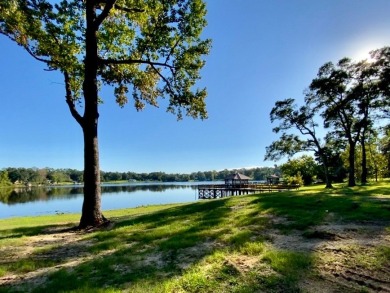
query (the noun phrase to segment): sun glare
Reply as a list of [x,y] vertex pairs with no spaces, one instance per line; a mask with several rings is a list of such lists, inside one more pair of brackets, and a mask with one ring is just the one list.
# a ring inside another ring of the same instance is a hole
[[368,32],[361,33],[358,37],[352,38],[348,40],[344,43],[343,49],[344,56],[349,58],[356,62],[367,60],[368,62],[373,61],[369,53],[374,50],[379,49],[385,46],[388,46],[390,40],[388,36],[380,32],[366,31]]
[[357,62],[365,60],[372,63],[373,59],[371,57],[370,52],[381,48],[385,46],[387,46],[382,42],[366,42],[368,43],[358,45],[351,47],[349,51],[352,52],[347,56],[351,59],[356,62]]
[[371,55],[370,57],[370,52],[375,49],[377,49],[374,47],[370,48],[366,47],[362,48],[357,49],[355,53],[350,56],[350,58],[354,61],[360,61],[365,60],[369,61],[372,60]]

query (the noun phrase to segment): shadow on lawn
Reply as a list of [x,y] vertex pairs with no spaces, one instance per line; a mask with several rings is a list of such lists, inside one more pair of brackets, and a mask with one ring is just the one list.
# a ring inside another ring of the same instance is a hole
[[333,220],[354,221],[361,221],[365,222],[374,220],[377,222],[383,221],[388,222],[390,218],[390,198],[377,199],[374,195],[386,195],[390,193],[388,188],[382,187],[368,189],[362,185],[352,188],[345,187],[326,190],[309,195],[306,191],[303,192],[297,191],[293,193],[284,192],[256,198],[252,203],[257,204],[259,210],[266,210],[276,215],[285,217],[290,221],[285,225],[292,229],[305,230],[312,226],[321,224],[328,215],[333,214],[336,218]]
[[[159,290],[163,289],[162,284],[180,278],[184,278],[191,269],[216,252],[242,253],[249,257],[249,252],[243,252],[245,247],[254,243],[262,243],[266,240],[265,233],[267,229],[271,228],[269,218],[263,216],[265,212],[288,218],[287,224],[280,224],[275,227],[287,233],[293,229],[304,231],[315,225],[322,224],[330,212],[334,214],[341,220],[367,221],[373,218],[383,221],[390,219],[390,211],[385,207],[389,204],[389,200],[382,202],[372,200],[366,196],[344,196],[345,191],[332,190],[314,195],[286,192],[226,198],[220,200],[204,201],[141,215],[117,218],[114,228],[108,231],[100,231],[88,234],[84,240],[71,244],[53,248],[43,253],[39,257],[51,257],[55,260],[59,255],[56,265],[64,264],[77,253],[81,256],[96,255],[70,269],[64,268],[48,276],[47,282],[36,287],[34,291],[39,292],[78,291],[121,290],[127,288],[136,292]],[[303,254],[287,250],[263,255],[263,260],[279,273],[271,276],[264,275],[261,268],[253,267],[251,271],[242,272],[233,264],[224,259],[209,276],[192,278],[181,290],[188,292],[205,292],[226,290],[233,286],[237,292],[246,292],[268,290],[278,292],[298,290],[298,284],[302,275],[312,267],[312,256],[310,252]],[[22,228],[8,235],[17,235],[27,233],[30,228]],[[43,233],[44,227],[39,227],[32,235]],[[0,291],[11,291],[12,287],[0,287]],[[372,194],[383,191],[373,190]],[[65,253],[72,250],[73,254]]]
[[53,230],[58,228],[58,225],[42,225],[44,226],[28,227],[22,227],[11,229],[5,229],[0,231],[1,232],[0,236],[0,240],[4,239],[19,238],[27,236],[36,236],[42,234],[47,234],[63,232],[70,230],[70,226],[65,227],[65,226],[59,230]]
[[[82,246],[79,242],[55,247],[39,254],[35,261],[35,268],[40,268],[54,264],[42,261],[43,258],[51,258],[55,265],[61,265],[76,256],[66,252],[73,251],[78,253],[81,257],[87,254],[103,254],[80,264],[70,270],[62,269],[48,276],[49,282],[34,289],[37,292],[48,291],[52,292],[74,290],[80,288],[88,288],[88,290],[98,290],[104,287],[120,288],[125,284],[148,280],[159,283],[163,280],[181,274],[181,251],[199,246],[199,250],[187,256],[188,266],[197,262],[205,256],[213,251],[213,247],[203,246],[205,241],[213,241],[220,235],[221,231],[208,232],[210,229],[216,226],[229,216],[230,209],[226,200],[202,202],[168,209],[144,215],[118,218],[115,227],[111,230],[91,233],[87,240],[95,244],[87,248]],[[20,234],[37,235],[44,232],[45,227],[40,227],[33,231],[29,231],[29,228],[21,228],[6,232],[13,237]],[[17,260],[21,264],[33,260],[37,255],[23,259]],[[12,286],[0,288],[0,292],[6,292],[11,291]],[[28,281],[34,282],[34,277]],[[19,285],[23,285],[24,280],[21,281]]]
[[[307,191],[299,191],[292,193],[285,192],[272,194],[268,196],[261,196],[253,199],[252,203],[256,205],[259,211],[265,211],[276,216],[277,220],[275,226],[291,243],[279,243],[280,247],[287,250],[301,249],[306,250],[308,254],[313,255],[319,249],[328,257],[334,257],[337,264],[334,269],[331,265],[316,270],[325,270],[325,274],[321,275],[320,286],[323,290],[327,285],[334,286],[336,291],[355,292],[376,291],[387,290],[389,274],[387,268],[390,263],[390,251],[386,243],[379,241],[387,238],[390,231],[390,200],[388,188],[381,186],[357,186],[352,188],[345,187],[322,191],[311,194]],[[315,287],[310,289],[312,293],[316,291]],[[293,242],[299,238],[299,244]],[[325,289],[332,293],[334,289]],[[365,259],[362,263],[362,253]],[[371,279],[364,276],[374,276]]]

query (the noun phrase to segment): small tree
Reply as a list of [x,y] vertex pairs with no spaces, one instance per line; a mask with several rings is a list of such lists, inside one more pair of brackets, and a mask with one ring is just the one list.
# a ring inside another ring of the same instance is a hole
[[284,177],[292,178],[296,177],[300,177],[302,181],[300,184],[301,186],[303,182],[305,186],[306,185],[312,184],[314,176],[316,176],[318,172],[317,173],[318,166],[315,161],[312,157],[307,155],[304,155],[298,158],[289,160],[285,163],[280,166],[280,168]]
[[[87,0],[83,1],[75,0],[50,1],[44,0],[0,0],[0,32],[21,46],[36,59],[47,64],[49,69],[60,71],[64,77],[66,102],[72,115],[83,130],[84,144],[84,199],[79,227],[98,226],[106,221],[101,211],[100,171],[98,141],[99,98],[98,93],[102,85],[113,86],[117,104],[122,107],[128,102],[128,96],[133,97],[136,110],[142,110],[146,104],[158,106],[157,97],[169,97],[167,110],[181,119],[184,114],[196,118],[206,118],[205,99],[206,89],[194,90],[195,83],[200,77],[199,72],[205,63],[202,57],[208,53],[210,46],[210,40],[201,40],[200,35],[206,24],[205,16],[206,12],[205,5],[202,0]],[[79,112],[78,103],[82,104],[84,112]]]
[[8,174],[7,170],[3,170],[1,171],[0,172],[0,186],[8,186],[12,185],[12,184],[8,176]]

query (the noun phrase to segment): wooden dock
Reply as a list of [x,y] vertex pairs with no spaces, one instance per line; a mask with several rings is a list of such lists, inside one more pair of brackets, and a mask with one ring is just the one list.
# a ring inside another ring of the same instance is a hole
[[197,185],[199,199],[213,199],[226,197],[231,196],[251,194],[255,193],[270,192],[292,190],[297,190],[301,186],[294,184],[270,184],[266,183],[262,184],[256,183],[249,183],[247,184],[231,184],[233,185],[225,184],[203,185]]

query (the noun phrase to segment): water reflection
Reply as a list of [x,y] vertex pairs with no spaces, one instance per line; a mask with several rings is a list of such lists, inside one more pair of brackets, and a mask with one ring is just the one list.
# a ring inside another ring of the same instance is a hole
[[[14,216],[20,216],[59,213],[80,212],[83,195],[83,187],[79,185],[73,186],[64,186],[58,187],[54,186],[44,187],[34,187],[12,188],[0,189],[0,218],[4,218]],[[130,207],[134,207],[142,205],[159,204],[194,201],[196,198],[196,183],[146,184],[133,184],[110,184],[102,185],[102,203],[103,209],[113,209]]]
[[102,193],[108,193],[133,192],[142,191],[159,192],[163,192],[167,190],[178,189],[186,189],[190,188],[192,189],[196,189],[196,185],[172,184],[150,184],[146,185],[124,185],[120,186],[110,185],[103,185],[102,188]]
[[83,188],[67,188],[63,187],[59,188],[43,187],[30,187],[26,188],[16,188],[12,190],[0,190],[0,202],[10,205],[38,201],[45,201],[52,200],[58,198],[69,198],[76,197],[83,193]]
[[[83,186],[59,187],[48,186],[50,187],[24,187],[12,189],[0,189],[0,202],[10,205],[14,204],[38,201],[47,201],[62,198],[69,199],[83,195]],[[154,184],[120,185],[114,184],[112,185],[103,185],[101,189],[103,194],[128,193],[133,193],[139,191],[160,193],[167,190],[182,189],[196,189],[196,186],[192,184]]]

